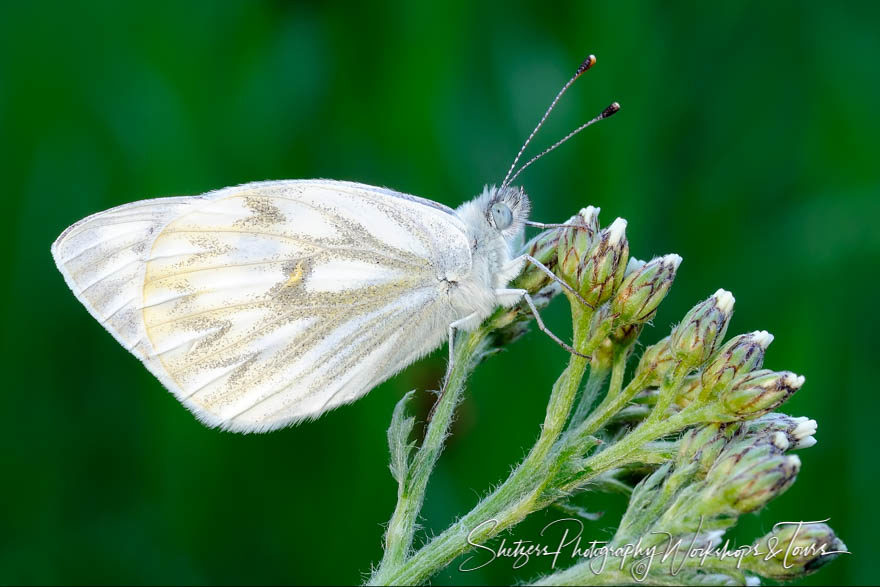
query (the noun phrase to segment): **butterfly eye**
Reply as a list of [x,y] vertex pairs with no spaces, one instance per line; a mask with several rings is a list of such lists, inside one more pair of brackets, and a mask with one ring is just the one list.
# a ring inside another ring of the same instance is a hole
[[511,210],[505,203],[498,202],[492,205],[491,210],[492,217],[496,228],[500,230],[503,230],[509,227],[513,222],[513,215]]

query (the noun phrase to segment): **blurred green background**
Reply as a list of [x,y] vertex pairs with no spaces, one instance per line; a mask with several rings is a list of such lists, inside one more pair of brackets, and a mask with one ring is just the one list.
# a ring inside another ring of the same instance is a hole
[[[788,413],[819,419],[819,445],[801,453],[804,468],[794,487],[762,512],[742,520],[737,537],[747,543],[779,521],[828,519],[852,551],[804,583],[876,583],[877,537],[877,312],[880,194],[880,2],[660,3],[387,2],[368,5],[272,2],[4,3],[0,13],[0,163],[3,181],[2,389],[0,396],[0,583],[357,583],[380,557],[381,535],[397,490],[388,472],[385,432],[393,405],[406,390],[433,388],[445,368],[442,350],[358,401],[309,424],[263,436],[238,436],[204,428],[92,319],[68,290],[49,255],[49,245],[66,226],[93,212],[147,197],[196,193],[256,179],[325,177],[383,185],[455,206],[502,177],[516,151],[557,90],[589,52],[598,55],[598,66],[573,87],[536,141],[535,153],[617,99],[623,110],[531,168],[521,179],[534,202],[534,220],[562,221],[587,204],[601,206],[603,225],[625,216],[634,256],[676,252],[685,258],[674,288],[643,341],[657,341],[692,304],[724,286],[738,298],[730,334],[764,328],[776,335],[766,365],[806,374],[808,384],[786,405]],[[423,523],[437,533],[507,474],[536,437],[551,383],[565,364],[566,354],[535,330],[477,370],[428,494]],[[469,575],[451,569],[435,578],[438,583],[512,583],[548,570],[542,561],[516,571],[501,561]],[[596,500],[607,515],[587,529],[589,539],[605,539],[616,526],[620,499]],[[568,333],[566,304],[558,299],[546,312],[551,327]],[[529,538],[556,514],[527,522],[511,536]],[[418,407],[425,414],[432,399],[421,392]]]

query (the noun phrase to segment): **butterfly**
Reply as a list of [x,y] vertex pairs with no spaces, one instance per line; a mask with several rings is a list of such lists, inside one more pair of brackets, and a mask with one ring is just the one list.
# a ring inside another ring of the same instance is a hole
[[[91,314],[204,424],[238,432],[264,432],[312,418],[354,400],[448,340],[451,358],[454,331],[474,329],[499,306],[511,306],[525,300],[538,319],[538,326],[571,352],[577,352],[546,330],[527,291],[508,286],[532,258],[516,254],[527,224],[548,227],[528,220],[530,205],[524,190],[509,183],[540,154],[511,176],[520,156],[563,92],[596,61],[592,55],[560,92],[521,149],[503,182],[454,209],[430,200],[364,184],[327,180],[258,181],[194,196],[160,198],[130,203],[89,216],[64,230],[50,250],[69,287]],[[616,112],[616,103],[542,154],[591,124]]]

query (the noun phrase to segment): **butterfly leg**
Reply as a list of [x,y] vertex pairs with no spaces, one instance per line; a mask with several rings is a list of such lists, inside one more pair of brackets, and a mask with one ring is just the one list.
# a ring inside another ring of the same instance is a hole
[[443,380],[442,386],[438,394],[437,399],[432,407],[427,419],[429,423],[433,416],[434,411],[443,395],[445,394],[454,363],[454,344],[455,330],[463,328],[467,328],[473,325],[480,317],[475,311],[474,313],[452,322],[448,327],[448,338],[449,358],[446,373]]
[[503,306],[505,301],[512,300],[517,301],[521,298],[526,302],[535,318],[537,324],[540,330],[546,334],[558,344],[572,354],[585,358],[590,358],[590,356],[582,354],[563,341],[545,326],[530,294],[525,289],[500,289],[495,292]]
[[543,223],[532,221],[525,221],[524,223],[525,225],[542,229],[561,228],[572,228],[588,230],[584,225],[565,224]]
[[478,314],[476,312],[452,322],[448,327],[448,342],[449,358],[446,376],[448,377],[453,365],[454,349],[454,343],[455,331],[462,328],[466,329],[474,324],[474,323],[478,318]]
[[526,261],[532,264],[551,278],[576,297],[581,304],[591,309],[595,309],[593,305],[588,302],[572,287],[537,259],[527,254],[525,254],[512,260],[509,264],[520,263]]

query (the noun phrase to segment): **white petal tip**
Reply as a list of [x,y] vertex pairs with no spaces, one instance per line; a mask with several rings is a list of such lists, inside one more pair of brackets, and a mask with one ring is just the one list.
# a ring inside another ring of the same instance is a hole
[[790,372],[783,372],[778,374],[782,377],[781,378],[780,383],[785,386],[793,390],[797,390],[801,388],[805,380],[804,376],[800,375]]
[[661,258],[664,263],[672,265],[674,269],[677,269],[683,260],[681,256],[677,254],[668,254]]
[[798,449],[802,449],[809,448],[817,444],[817,440],[813,437],[809,436],[798,442],[794,447],[794,448]]
[[817,431],[818,425],[816,420],[804,418],[802,419],[798,419],[797,425],[791,433],[792,436],[800,442],[802,439],[813,436]]
[[624,238],[627,221],[621,218],[617,218],[608,228],[608,237],[610,245],[616,245]]
[[723,312],[728,313],[732,311],[735,302],[735,298],[730,292],[723,289],[718,289],[713,296],[715,299],[717,307]]
[[778,448],[783,451],[787,450],[790,446],[787,435],[783,432],[777,430],[772,436],[771,440],[774,446]]
[[600,210],[600,208],[592,206],[587,207],[582,209],[579,214],[583,220],[588,224],[597,223]]
[[771,344],[774,339],[773,335],[766,331],[754,331],[752,335],[754,342],[758,344],[765,349]]

